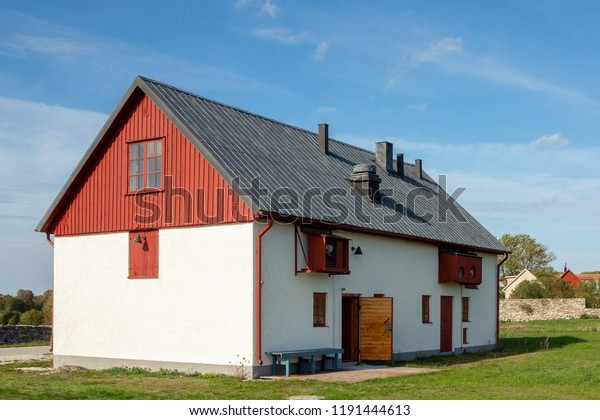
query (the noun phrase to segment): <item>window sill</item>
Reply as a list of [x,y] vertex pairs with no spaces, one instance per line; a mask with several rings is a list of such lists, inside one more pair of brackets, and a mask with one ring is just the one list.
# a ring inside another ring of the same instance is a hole
[[127,190],[126,195],[132,196],[148,194],[164,192],[166,190],[163,188],[153,188],[151,189],[146,189],[134,191],[128,191]]

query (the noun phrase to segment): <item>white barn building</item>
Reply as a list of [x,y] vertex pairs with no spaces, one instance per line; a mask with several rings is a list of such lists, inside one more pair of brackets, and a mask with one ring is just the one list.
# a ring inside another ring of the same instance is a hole
[[342,361],[413,359],[421,356],[490,350],[498,344],[498,255],[509,251],[424,172],[420,160],[407,164],[400,153],[394,158],[390,142],[377,143],[375,153],[329,138],[327,125],[321,123],[317,134],[212,101],[147,78],[136,78],[37,227],[54,245],[54,364],[102,368],[119,366],[176,369],[187,371],[231,373],[234,366],[245,365],[255,377],[271,372],[271,351],[329,348],[343,349]]

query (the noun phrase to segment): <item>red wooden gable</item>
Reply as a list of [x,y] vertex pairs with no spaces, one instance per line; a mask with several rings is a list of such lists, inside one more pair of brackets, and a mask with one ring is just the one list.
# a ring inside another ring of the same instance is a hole
[[561,275],[561,279],[570,283],[574,289],[581,282],[580,278],[570,270],[568,270]]
[[[84,166],[52,216],[48,231],[56,236],[186,226],[249,221],[253,219],[252,211],[200,153],[147,95],[137,90],[128,105],[124,107]],[[129,143],[148,139],[162,139],[163,180],[160,189],[152,192],[130,193],[128,188],[129,168]]]

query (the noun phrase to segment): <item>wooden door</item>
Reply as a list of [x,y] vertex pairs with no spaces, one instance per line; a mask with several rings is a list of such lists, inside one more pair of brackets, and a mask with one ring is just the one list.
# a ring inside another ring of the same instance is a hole
[[342,347],[345,351],[342,355],[342,362],[359,361],[359,319],[360,297],[359,295],[342,295]]
[[392,354],[393,329],[393,298],[389,297],[379,297],[367,298],[363,297],[360,301],[360,360],[374,360],[391,361],[393,357]]
[[440,309],[441,307],[440,324],[440,352],[453,352],[452,333],[452,307],[453,305],[452,296],[441,296],[441,302]]

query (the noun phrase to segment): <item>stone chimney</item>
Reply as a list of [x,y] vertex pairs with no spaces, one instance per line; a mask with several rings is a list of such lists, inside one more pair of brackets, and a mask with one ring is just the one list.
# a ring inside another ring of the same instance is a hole
[[416,159],[415,162],[415,173],[417,177],[421,179],[423,178],[422,165],[422,160],[420,159]]
[[327,154],[328,154],[328,145],[329,141],[328,130],[328,124],[324,123],[322,123],[318,125],[318,143],[319,149],[322,153]]
[[378,166],[385,170],[388,174],[393,172],[393,144],[386,141],[376,143],[376,162]]
[[369,197],[372,202],[378,200],[379,192],[379,186],[381,182],[381,178],[376,173],[376,166],[368,164],[358,164],[353,167],[353,173],[348,176],[348,180],[352,182],[357,189],[363,194]]

